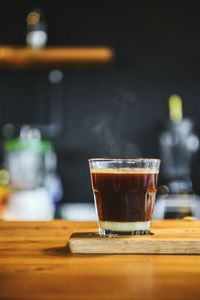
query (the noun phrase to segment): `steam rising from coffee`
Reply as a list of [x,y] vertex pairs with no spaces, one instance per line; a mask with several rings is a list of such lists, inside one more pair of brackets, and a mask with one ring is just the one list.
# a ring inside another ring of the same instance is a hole
[[101,156],[116,157],[136,157],[141,156],[138,146],[134,142],[134,136],[128,139],[125,133],[126,131],[124,125],[126,124],[126,120],[128,112],[131,106],[135,105],[135,99],[132,94],[120,89],[116,89],[116,96],[112,98],[113,112],[106,112],[96,113],[85,118],[84,123],[92,138],[98,145],[101,145],[101,151],[97,154]]
[[111,122],[113,117],[108,115],[104,114],[103,115],[99,115],[93,116],[95,118],[94,125],[92,129],[96,136],[102,144],[104,147],[105,155],[109,155],[120,156],[121,152],[120,145],[118,141],[119,139],[118,132],[113,132],[112,130],[112,126]]

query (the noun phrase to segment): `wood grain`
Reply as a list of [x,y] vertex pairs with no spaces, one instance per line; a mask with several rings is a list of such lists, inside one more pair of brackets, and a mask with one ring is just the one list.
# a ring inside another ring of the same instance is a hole
[[100,237],[97,233],[93,232],[85,232],[73,233],[70,238],[68,244],[69,244],[69,248],[72,253],[93,253],[99,254],[118,253],[153,254],[200,254],[200,222],[193,222],[193,228],[155,228],[152,235],[146,235],[125,237]]
[[[93,254],[82,255],[69,253],[66,244],[70,235],[74,232],[83,232],[97,231],[97,227],[95,223],[86,222],[72,222],[56,221],[54,222],[0,222],[0,299],[69,299],[87,299],[92,300],[101,299],[126,299],[142,299],[146,300],[165,299],[199,299],[200,291],[200,256],[196,255],[132,255],[128,254],[124,255],[102,255]],[[172,229],[177,228],[177,234],[182,227],[192,231],[199,226],[199,222],[173,221],[166,221],[162,222],[154,222],[153,227],[156,229]]]
[[113,52],[110,48],[106,47],[50,47],[38,50],[24,47],[18,48],[16,47],[0,46],[0,66],[5,66],[9,67],[22,68],[42,66],[55,66],[59,65],[63,66],[66,64],[105,64],[111,61],[113,57]]

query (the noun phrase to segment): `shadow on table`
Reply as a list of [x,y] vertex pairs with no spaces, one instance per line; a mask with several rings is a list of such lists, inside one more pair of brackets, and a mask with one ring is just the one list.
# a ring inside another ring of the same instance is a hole
[[71,253],[67,245],[60,247],[54,247],[43,249],[43,253],[46,255],[53,256],[63,256],[70,255]]
[[[46,255],[53,256],[67,256],[74,255],[70,250],[68,244],[68,243],[64,246],[58,247],[54,247],[43,249],[43,253]],[[89,231],[90,232],[75,232],[71,234],[68,241],[72,238],[90,238],[95,237],[99,234],[97,232],[93,232]]]
[[[71,252],[67,245],[62,247],[57,247],[47,248],[42,250],[43,254],[50,256],[67,257],[84,257],[82,256],[93,257],[94,255],[94,254],[87,253],[83,254],[79,254],[73,253]],[[109,255],[107,254],[96,254],[95,253],[95,257],[102,256]]]

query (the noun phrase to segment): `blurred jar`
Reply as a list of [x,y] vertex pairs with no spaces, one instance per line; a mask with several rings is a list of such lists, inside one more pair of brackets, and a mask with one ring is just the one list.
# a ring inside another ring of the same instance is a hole
[[41,139],[40,131],[38,129],[25,126],[21,129],[20,135],[18,138],[6,140],[4,144],[4,163],[10,175],[11,192],[9,204],[5,214],[4,218],[8,220],[49,220],[53,218],[55,214],[56,203],[62,198],[62,186],[60,178],[56,173],[57,161],[57,157],[52,145],[49,141]]
[[26,126],[21,129],[20,137],[15,139],[6,140],[4,146],[5,165],[10,175],[12,188],[18,190],[28,190],[37,188],[43,186],[45,179],[46,174],[50,168],[55,170],[56,166],[56,156],[53,150],[52,144],[48,141],[41,140],[40,134],[39,130],[35,129]]

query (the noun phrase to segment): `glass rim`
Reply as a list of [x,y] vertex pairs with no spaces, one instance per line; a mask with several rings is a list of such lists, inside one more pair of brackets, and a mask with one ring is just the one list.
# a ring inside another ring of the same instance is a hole
[[141,162],[145,161],[148,162],[146,161],[155,162],[161,162],[161,159],[153,158],[89,158],[88,161],[90,162],[94,161],[98,161],[103,162],[103,161],[108,162],[129,162],[127,161],[134,162]]

